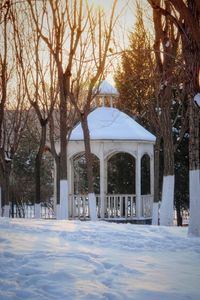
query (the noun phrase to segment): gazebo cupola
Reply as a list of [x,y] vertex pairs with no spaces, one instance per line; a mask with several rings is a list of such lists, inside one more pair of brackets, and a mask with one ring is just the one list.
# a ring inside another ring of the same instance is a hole
[[[136,221],[144,221],[152,218],[152,211],[154,184],[154,150],[155,136],[153,135],[133,119],[124,113],[113,107],[113,98],[118,96],[118,91],[104,80],[99,88],[99,92],[96,98],[97,107],[88,114],[88,122],[90,137],[91,151],[97,163],[97,167],[98,171],[96,180],[97,184],[96,196],[97,204],[97,213],[99,218],[109,220]],[[83,170],[77,173],[77,160],[81,160],[79,166],[83,166],[85,162],[84,155],[85,150],[84,145],[83,131],[80,123],[73,128],[68,145],[68,154],[67,158],[68,164],[69,192],[69,218],[89,218],[88,200],[87,191],[82,190],[81,182],[85,182],[85,176]],[[117,180],[118,175],[121,181]]]
[[119,94],[116,88],[109,83],[108,81],[104,80],[103,80],[100,85],[98,89],[98,92],[94,99],[94,106],[97,107],[103,106],[112,107],[114,106],[115,99],[119,96]]

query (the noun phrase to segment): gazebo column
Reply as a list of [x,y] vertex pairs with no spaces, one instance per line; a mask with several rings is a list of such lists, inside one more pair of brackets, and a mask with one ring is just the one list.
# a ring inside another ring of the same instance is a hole
[[100,197],[101,209],[100,214],[101,218],[104,218],[105,216],[105,197],[107,186],[107,161],[105,161],[103,155],[100,160]]
[[138,153],[136,163],[136,217],[140,218],[142,215],[142,207],[141,190],[141,155],[138,150]]

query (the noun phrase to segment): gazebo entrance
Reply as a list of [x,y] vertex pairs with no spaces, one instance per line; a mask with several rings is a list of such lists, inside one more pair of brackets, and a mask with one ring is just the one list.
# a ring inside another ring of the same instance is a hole
[[107,217],[112,218],[124,218],[131,217],[135,216],[136,211],[135,182],[135,158],[128,153],[124,152],[119,152],[109,157],[107,165],[107,176],[108,180],[107,185],[107,207],[106,214],[107,212]]
[[[84,153],[79,153],[73,157],[72,161],[73,165],[74,183],[74,194],[79,195],[77,194],[84,195],[88,193],[87,167],[86,164],[85,153],[83,152]],[[94,185],[94,190],[95,194],[100,194],[100,163],[98,158],[96,155],[92,154],[93,167]]]
[[110,157],[108,160],[107,167],[108,185],[107,190],[108,188],[108,194],[135,194],[135,158],[131,155],[129,153],[123,152],[118,152]]

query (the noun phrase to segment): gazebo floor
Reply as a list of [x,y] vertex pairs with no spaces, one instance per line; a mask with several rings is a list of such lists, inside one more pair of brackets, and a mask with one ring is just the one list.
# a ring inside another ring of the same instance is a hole
[[[119,217],[121,218],[116,218],[112,217],[114,218],[108,218],[100,219],[99,217],[98,221],[103,221],[117,223],[127,223],[136,224],[151,225],[152,223],[152,218],[125,218]],[[89,217],[83,218],[84,217],[77,218],[79,217],[76,217],[72,218],[68,218],[71,220],[89,221],[90,221],[90,219]]]

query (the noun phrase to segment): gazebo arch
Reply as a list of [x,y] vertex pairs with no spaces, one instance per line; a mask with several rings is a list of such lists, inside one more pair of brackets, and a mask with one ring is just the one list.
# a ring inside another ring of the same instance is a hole
[[[87,194],[88,192],[87,172],[86,165],[85,152],[80,152],[73,156],[71,159],[73,163],[73,170],[74,170],[73,174],[74,178],[73,177],[74,187],[74,193],[77,194]],[[100,190],[100,181],[99,183],[100,175],[100,163],[99,159],[96,155],[92,153],[93,163],[94,183],[94,190],[95,194],[99,194]]]
[[141,157],[141,194],[144,195],[151,194],[151,169],[150,160],[151,160],[150,156],[146,153]]
[[[69,217],[73,219],[76,218],[80,218],[85,219],[89,218],[89,211],[88,190],[87,173],[86,166],[85,153],[83,150],[72,155],[68,159],[68,171],[70,175],[69,186],[69,206],[68,204]],[[94,164],[93,163],[94,171],[94,191],[96,195],[98,211],[98,216],[100,216],[100,209],[99,198],[100,180],[99,176],[100,170],[100,161],[98,156],[92,153],[93,160]]]
[[121,151],[114,154],[108,158],[107,163],[108,167],[107,168],[107,190],[108,194],[135,194],[135,189],[136,161],[135,157],[127,152],[121,152]]

